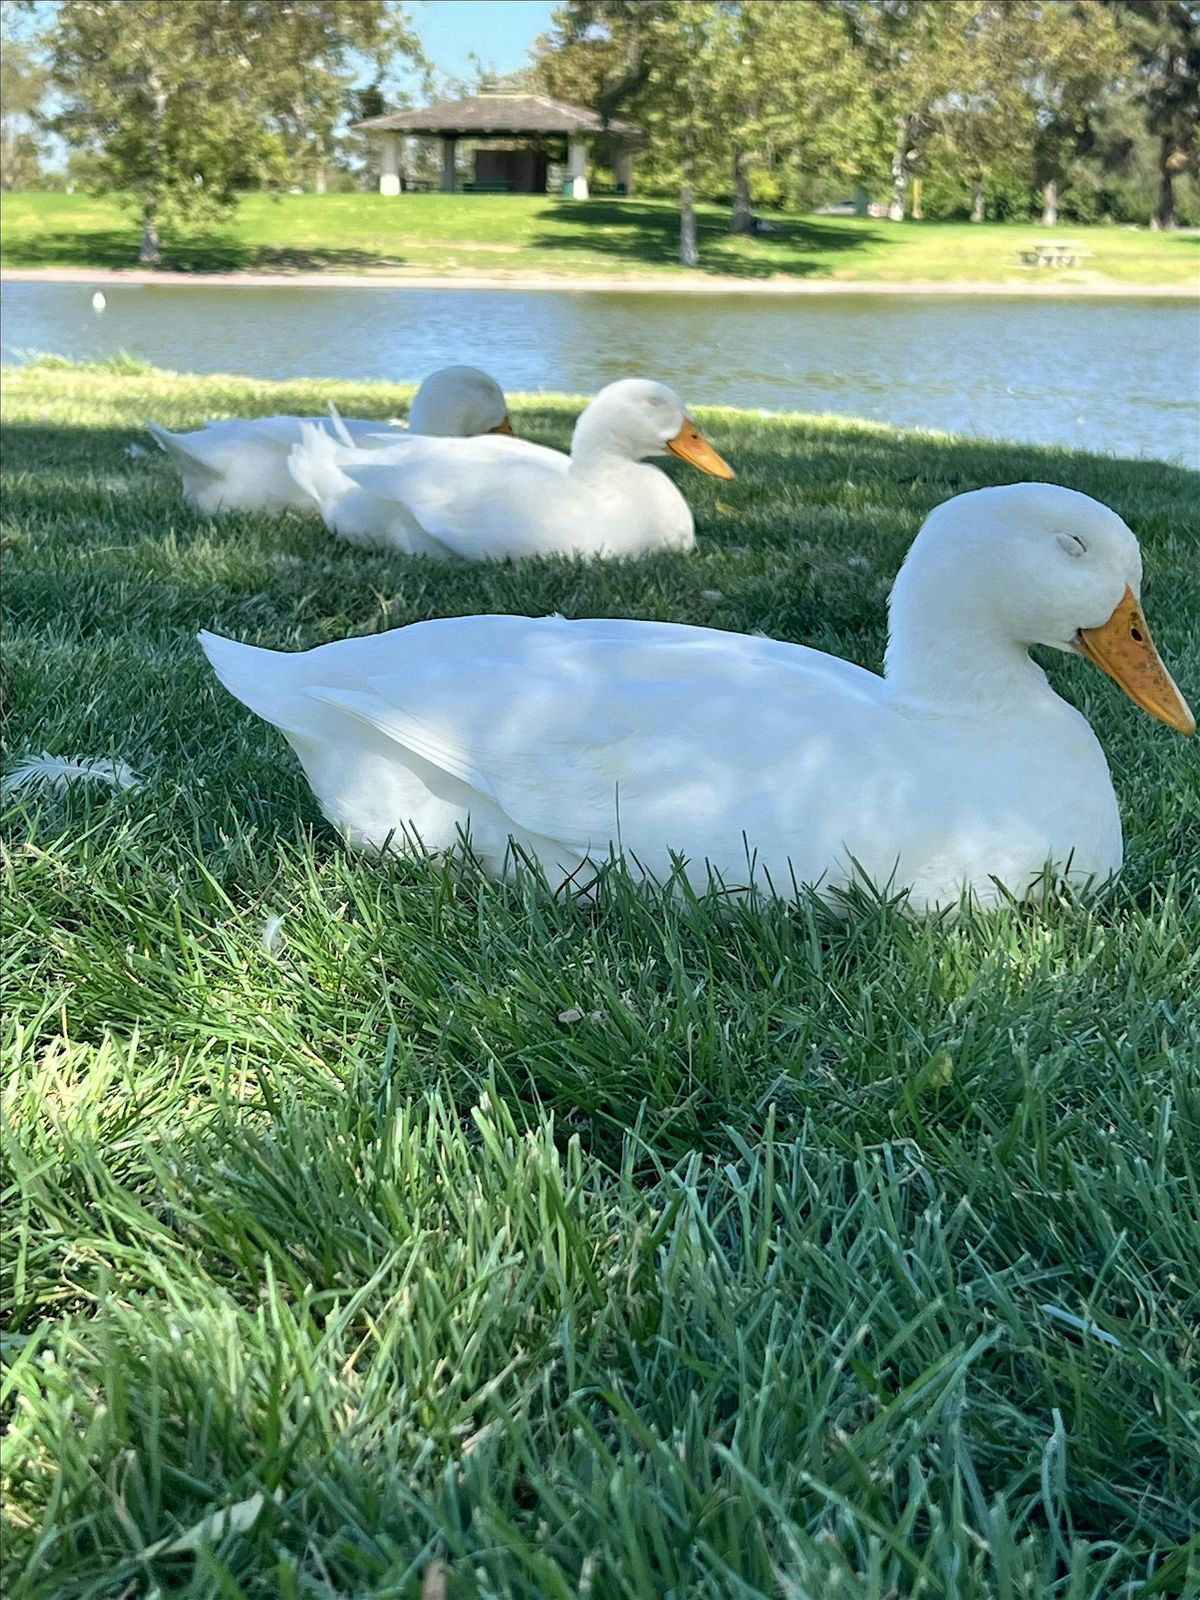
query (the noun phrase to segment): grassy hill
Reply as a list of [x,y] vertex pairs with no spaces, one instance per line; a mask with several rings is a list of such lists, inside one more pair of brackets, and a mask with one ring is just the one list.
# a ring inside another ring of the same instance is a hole
[[[1186,692],[1200,687],[1196,477],[1166,466],[719,410],[702,423],[740,475],[731,485],[680,474],[697,512],[699,551],[632,563],[456,567],[352,550],[301,517],[205,519],[188,511],[140,423],[286,410],[392,415],[410,391],[362,384],[279,384],[58,365],[9,372],[5,386],[5,767],[35,752],[124,760],[141,786],[10,791],[5,800],[5,1449],[8,1591],[12,1596],[407,1597],[481,1596],[719,1600],[1180,1596],[1200,1583],[1195,1511],[1200,1305],[1200,827],[1195,750],[1143,716],[1087,664],[1054,657],[1051,675],[1090,715],[1111,757],[1128,835],[1125,874],[1101,899],[923,926],[878,903],[839,923],[818,907],[663,900],[613,880],[596,909],[480,881],[464,868],[354,859],[321,820],[283,740],[217,688],[193,640],[199,626],[288,649],[442,614],[489,610],[662,617],[799,638],[878,668],[886,592],[906,545],[931,505],[980,484],[1045,476],[1108,500],[1142,537],[1156,638]],[[513,406],[520,433],[565,446],[575,404],[543,396]]]
[[[542,197],[409,195],[391,199],[369,194],[276,196],[246,195],[234,219],[222,229],[167,241],[166,265],[194,271],[302,270],[466,273],[505,277],[523,274],[688,276],[676,264],[679,216],[669,202],[601,199],[578,203]],[[1063,226],[1054,236],[1077,241],[1091,254],[1079,270],[1030,271],[1020,265],[1018,250],[1041,232],[1027,225],[903,224],[843,217],[777,217],[773,233],[736,239],[727,234],[728,211],[702,206],[698,217],[704,271],[752,280],[773,277],[854,282],[958,281],[1025,282],[1035,276],[1061,283],[1096,281],[1187,286],[1200,284],[1200,237],[1119,228]],[[138,228],[116,199],[62,194],[4,195],[0,263],[7,267],[127,267],[136,264]]]

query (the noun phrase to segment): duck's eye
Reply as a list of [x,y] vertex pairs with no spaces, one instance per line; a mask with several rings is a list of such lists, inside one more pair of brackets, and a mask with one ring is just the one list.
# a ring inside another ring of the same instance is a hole
[[1061,533],[1057,537],[1061,548],[1070,556],[1077,558],[1087,553],[1087,546],[1077,534]]

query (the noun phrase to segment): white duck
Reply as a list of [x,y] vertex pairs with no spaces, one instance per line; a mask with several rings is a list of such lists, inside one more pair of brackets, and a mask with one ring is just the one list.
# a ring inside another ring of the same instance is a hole
[[1033,643],[1090,657],[1150,713],[1185,735],[1196,723],[1156,651],[1140,609],[1141,556],[1135,536],[1115,513],[1087,496],[1054,485],[1024,484],[965,493],[936,508],[915,540],[892,591],[885,675],[792,643],[671,624],[481,616],[431,621],[287,655],[201,634],[209,659],[225,687],[287,736],[325,813],[357,847],[451,849],[465,837],[486,871],[500,877],[511,865],[510,839],[543,867],[551,886],[583,881],[614,852],[638,875],[662,877],[677,858],[699,888],[715,873],[729,889],[755,883],[791,898],[800,884],[834,895],[860,875],[926,911],[957,903],[964,890],[989,905],[1007,891],[1025,897],[1051,863],[1079,884],[1106,879],[1122,862],[1121,825],[1102,749],[1084,716],[1058,696],[1027,652]]
[[[284,509],[315,510],[311,497],[298,486],[288,467],[288,456],[307,426],[323,432],[328,419],[276,416],[213,422],[191,433],[174,434],[152,421],[145,426],[180,471],[184,496],[199,512],[211,513],[236,510],[275,511]],[[425,378],[412,402],[407,429],[368,419],[338,419],[338,425],[358,449],[368,451],[408,443],[415,436],[460,436],[512,432],[504,393],[490,376],[470,366],[450,366]]]
[[497,559],[545,555],[638,555],[654,549],[689,550],[694,544],[694,524],[688,504],[668,476],[643,463],[646,457],[673,453],[716,477],[733,478],[733,471],[701,436],[678,396],[663,384],[629,378],[609,385],[589,404],[576,422],[570,456],[522,441],[519,448],[487,438],[422,440],[372,459],[339,447],[321,430],[307,427],[290,460],[293,477],[317,501],[329,530],[352,542],[442,558]]

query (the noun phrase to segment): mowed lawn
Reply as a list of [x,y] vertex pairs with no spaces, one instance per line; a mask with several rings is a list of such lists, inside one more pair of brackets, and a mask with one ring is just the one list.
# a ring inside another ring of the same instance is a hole
[[[604,199],[578,203],[547,197],[419,194],[390,198],[369,194],[277,196],[249,194],[226,226],[194,236],[173,234],[164,244],[164,265],[181,269],[213,271],[314,269],[357,272],[572,276],[695,277],[678,267],[678,209],[669,201]],[[1200,283],[1200,234],[1064,224],[1053,236],[1078,243],[1089,255],[1077,269],[1024,269],[1018,251],[1046,235],[1034,226],[904,223],[842,217],[772,216],[773,233],[735,238],[728,233],[728,208],[699,207],[702,268],[707,273],[757,279],[776,277],[853,282],[962,281],[1084,283],[1094,281],[1198,287]],[[136,265],[139,231],[134,212],[113,197],[56,194],[6,194],[0,261],[7,268],[72,267],[122,268]]]
[[[843,922],[818,907],[666,898],[611,878],[594,908],[480,880],[463,866],[353,858],[321,819],[284,741],[217,687],[193,639],[200,626],[289,650],[448,613],[492,611],[669,618],[804,640],[878,668],[886,589],[925,512],[948,495],[988,483],[1047,477],[1099,496],[1130,520],[1147,552],[1147,615],[1184,691],[1200,699],[1197,480],[1182,469],[793,417],[700,413],[739,478],[719,484],[671,464],[697,510],[698,553],[633,563],[452,567],[346,549],[300,516],[207,519],[188,511],[139,424],[283,410],[394,415],[411,391],[379,386],[180,377],[119,364],[10,371],[5,387],[5,768],[38,751],[125,760],[142,786],[8,792],[5,808],[5,1484],[9,1595],[27,1600],[125,1596],[758,1600],[1180,1597],[1197,1594],[1200,1467],[1200,783],[1195,748],[1141,714],[1086,663],[1053,657],[1053,680],[1090,714],[1110,754],[1127,830],[1126,872],[1100,899],[922,925],[865,896]],[[517,398],[518,431],[565,447],[577,402]]]

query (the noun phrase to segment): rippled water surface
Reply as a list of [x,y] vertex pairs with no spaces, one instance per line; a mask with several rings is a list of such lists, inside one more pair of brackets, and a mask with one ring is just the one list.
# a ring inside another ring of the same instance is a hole
[[4,361],[34,350],[92,359],[124,350],[171,369],[277,377],[320,376],[413,380],[452,360],[488,367],[509,391],[561,390],[585,393],[630,373],[660,377],[692,402],[844,414],[895,424],[1200,464],[1200,318],[1188,300],[1107,300],[868,296],[772,297],[733,295],[211,286],[105,286],[106,310],[94,313],[90,284],[7,283],[2,291]]

